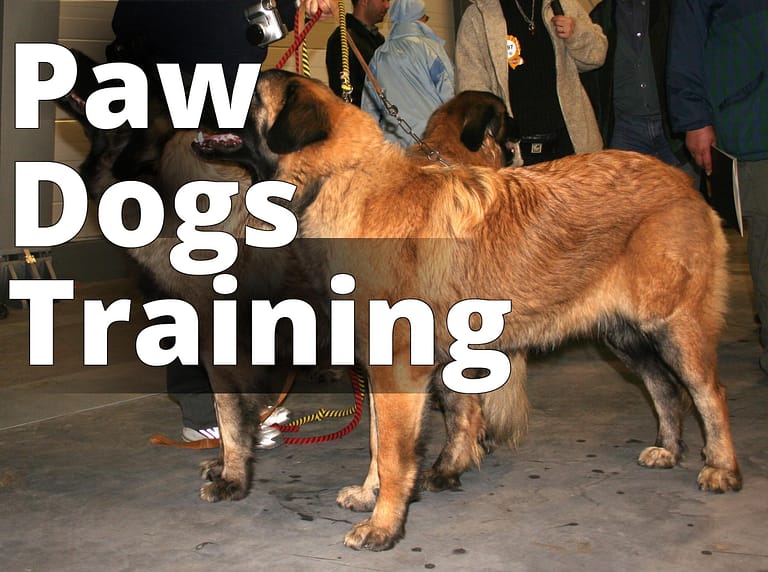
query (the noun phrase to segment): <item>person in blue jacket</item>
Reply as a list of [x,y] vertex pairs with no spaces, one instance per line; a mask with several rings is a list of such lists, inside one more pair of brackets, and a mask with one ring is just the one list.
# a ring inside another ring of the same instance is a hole
[[[387,39],[375,52],[369,64],[372,72],[383,89],[388,100],[398,108],[400,114],[416,135],[421,136],[433,111],[454,95],[454,72],[452,62],[443,47],[444,40],[436,36],[426,23],[424,0],[393,0],[390,5],[389,16],[392,25]],[[370,78],[366,78],[362,97],[361,108],[371,114],[379,123],[387,139],[403,146],[411,145],[415,142],[398,124],[397,120],[389,115],[374,88]]]
[[768,374],[768,55],[768,1],[760,0],[673,0],[667,83],[672,128],[685,134],[686,144],[696,163],[708,174],[712,171],[711,147],[715,145],[738,159],[739,179],[742,209],[748,231],[748,255],[754,289],[756,308],[761,324],[761,343],[765,349],[759,360],[760,366]]

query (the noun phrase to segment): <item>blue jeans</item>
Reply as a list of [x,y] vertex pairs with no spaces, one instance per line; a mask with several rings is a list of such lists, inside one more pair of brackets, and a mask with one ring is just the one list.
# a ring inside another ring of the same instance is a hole
[[609,148],[639,152],[653,156],[673,166],[682,167],[681,163],[673,153],[664,134],[661,116],[631,116],[617,113],[615,119],[615,124]]

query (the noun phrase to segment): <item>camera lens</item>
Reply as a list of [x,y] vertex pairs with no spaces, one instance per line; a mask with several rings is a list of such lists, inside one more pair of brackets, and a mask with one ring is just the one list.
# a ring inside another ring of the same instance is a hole
[[258,45],[262,43],[265,37],[265,33],[263,28],[260,24],[256,24],[248,27],[246,34],[248,42],[253,45]]

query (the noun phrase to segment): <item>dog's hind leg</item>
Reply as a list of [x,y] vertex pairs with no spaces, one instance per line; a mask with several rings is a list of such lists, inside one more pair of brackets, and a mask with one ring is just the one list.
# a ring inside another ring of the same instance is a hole
[[742,480],[733,445],[726,399],[726,390],[718,381],[716,370],[717,350],[716,340],[694,320],[689,318],[679,319],[670,325],[670,344],[661,349],[665,360],[676,372],[690,394],[703,422],[705,437],[705,445],[702,451],[705,463],[697,478],[699,488],[706,491],[723,492],[730,490],[739,491],[742,487]]
[[473,394],[462,394],[453,392],[444,387],[441,380],[436,380],[436,386],[445,416],[446,442],[432,468],[424,471],[420,477],[420,487],[425,490],[438,491],[457,489],[461,486],[460,477],[462,473],[473,466],[479,465],[484,455],[481,444],[485,435],[485,422],[481,407],[480,396]]
[[336,502],[339,506],[358,512],[365,512],[373,510],[379,490],[378,455],[378,436],[376,419],[375,394],[370,391],[369,398],[370,420],[370,448],[371,460],[368,473],[362,485],[349,486],[342,489],[337,496]]
[[499,389],[483,394],[458,394],[447,389],[439,378],[433,379],[433,387],[441,401],[445,416],[446,442],[432,468],[423,472],[420,481],[421,488],[433,491],[456,489],[461,486],[460,477],[465,471],[480,464],[485,454],[490,452],[498,445],[509,445],[515,447],[527,430],[529,406],[526,391],[527,364],[525,354],[518,352],[509,356],[511,374],[506,383]]
[[[658,375],[665,370],[657,365],[657,376],[645,376],[660,417],[660,437],[664,449],[671,447],[670,456],[675,459],[673,438],[679,433],[681,393],[672,390],[674,383],[665,380],[674,379],[687,390],[702,419],[705,437],[704,455],[705,465],[697,478],[701,490],[721,492],[741,489],[742,481],[733,446],[724,389],[719,383],[716,372],[718,335],[722,327],[728,278],[726,268],[727,245],[718,216],[697,201],[679,201],[672,206],[649,217],[635,230],[629,243],[621,273],[625,279],[622,304],[633,308],[638,331],[649,340],[650,345],[672,377]],[[651,448],[641,453],[641,463],[664,467],[666,455]]]
[[643,466],[661,468],[671,468],[679,462],[685,447],[682,437],[682,428],[685,415],[690,411],[690,400],[685,390],[658,353],[657,345],[665,343],[661,336],[640,332],[637,327],[621,320],[617,325],[610,327],[605,334],[605,342],[627,367],[641,377],[652,400],[658,419],[658,431],[654,446],[646,448],[638,458],[638,463]]
[[376,428],[378,437],[377,464],[380,483],[379,492],[372,515],[352,528],[345,537],[345,545],[355,549],[365,548],[376,551],[390,549],[403,536],[408,504],[412,498],[418,475],[417,445],[420,435],[424,407],[427,399],[429,378],[432,367],[391,366],[371,368],[371,393],[375,394]]
[[[239,394],[240,404],[241,410],[244,414],[243,421],[244,422],[243,431],[251,431],[254,441],[259,438],[261,430],[258,420],[260,418],[263,408],[263,400],[261,394]],[[220,478],[224,467],[224,460],[222,456],[205,461],[200,464],[202,478],[208,481],[214,481]]]

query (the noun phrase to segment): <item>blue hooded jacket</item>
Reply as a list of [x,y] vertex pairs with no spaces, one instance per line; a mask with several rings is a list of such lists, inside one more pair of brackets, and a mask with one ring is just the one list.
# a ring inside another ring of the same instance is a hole
[[[454,95],[454,74],[453,65],[443,47],[444,42],[425,24],[419,20],[424,14],[424,0],[395,0],[390,4],[389,17],[392,25],[385,43],[376,50],[369,64],[372,72],[383,89],[388,100],[392,102],[416,135],[421,136],[426,126],[427,121],[434,110]],[[387,139],[403,146],[412,145],[414,141],[387,112],[374,89],[370,79],[366,78],[361,108],[375,117],[383,130]]]

